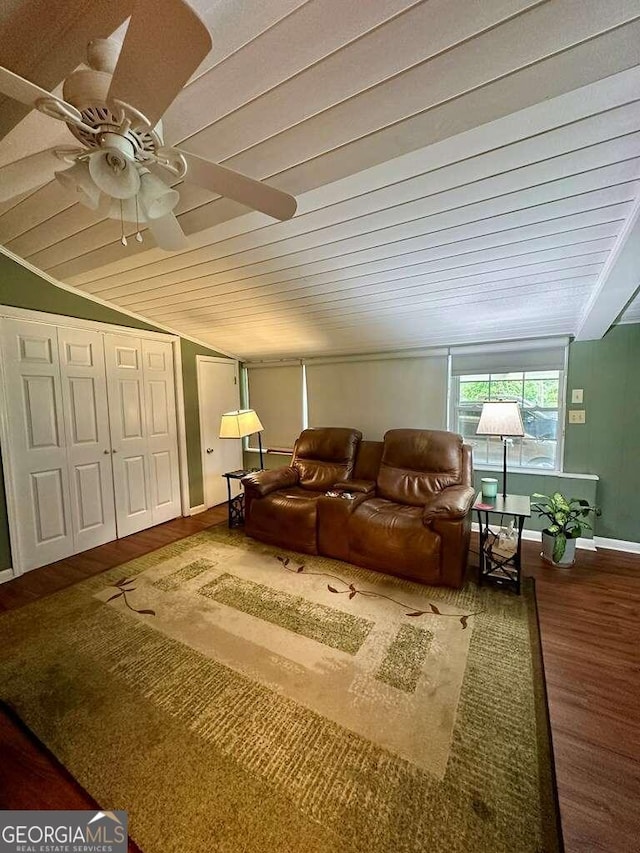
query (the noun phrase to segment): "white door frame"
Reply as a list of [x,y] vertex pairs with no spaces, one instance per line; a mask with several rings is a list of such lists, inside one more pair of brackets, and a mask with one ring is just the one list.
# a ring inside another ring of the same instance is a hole
[[200,433],[201,453],[201,462],[204,504],[202,506],[193,508],[192,512],[197,512],[204,509],[209,506],[207,490],[207,484],[205,476],[206,460],[206,453],[203,424],[204,420],[203,405],[203,396],[201,392],[202,381],[201,368],[204,363],[215,363],[230,364],[234,365],[234,371],[238,388],[238,394],[240,394],[239,375],[239,365],[238,361],[234,359],[210,356],[196,355],[197,382],[198,392]]
[[[129,327],[4,305],[0,305],[0,318],[17,319],[70,328],[88,329],[104,333],[113,333],[141,338],[148,337],[172,343],[175,382],[179,471],[180,480],[181,510],[183,516],[190,516],[189,486],[188,475],[181,350],[179,336]],[[0,582],[12,579],[24,573],[24,559],[20,551],[17,527],[15,471],[11,461],[11,454],[5,451],[2,455],[12,562],[11,577],[5,577],[6,572],[0,573]],[[4,363],[0,363],[0,445],[5,450],[9,448],[9,414],[4,392],[5,384],[5,370]],[[233,359],[221,359],[226,362]]]

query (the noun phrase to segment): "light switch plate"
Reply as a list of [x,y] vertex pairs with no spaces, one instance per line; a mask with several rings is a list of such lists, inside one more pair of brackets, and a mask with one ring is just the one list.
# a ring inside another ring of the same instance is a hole
[[576,424],[585,424],[585,410],[569,410],[569,423]]
[[579,404],[583,402],[583,389],[572,389],[572,395],[571,400],[572,404]]

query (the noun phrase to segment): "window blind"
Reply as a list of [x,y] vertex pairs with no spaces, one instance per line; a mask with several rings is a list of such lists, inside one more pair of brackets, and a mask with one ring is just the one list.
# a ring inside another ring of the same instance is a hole
[[519,343],[499,344],[492,346],[476,346],[452,348],[452,375],[495,374],[529,371],[563,370],[565,366],[565,353],[568,342],[568,337],[537,341],[524,341]]
[[367,440],[381,440],[386,430],[394,428],[421,428],[446,429],[447,356],[417,357],[321,363],[306,363],[309,427],[330,426],[344,426],[359,429]]
[[[295,441],[302,429],[303,384],[301,364],[269,366],[248,364],[247,369],[249,406],[256,411],[264,427],[262,442],[264,448],[275,448],[292,449]],[[257,446],[257,439],[251,437],[251,446]]]

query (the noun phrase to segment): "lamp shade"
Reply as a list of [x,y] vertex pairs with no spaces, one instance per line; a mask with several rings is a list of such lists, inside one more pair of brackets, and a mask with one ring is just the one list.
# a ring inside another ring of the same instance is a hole
[[222,414],[219,437],[222,438],[241,438],[263,430],[264,428],[259,419],[255,411],[251,409],[230,412]]
[[149,220],[164,217],[173,210],[179,201],[179,193],[154,175],[148,169],[144,168],[140,170],[140,191],[138,197],[140,204]]
[[509,436],[524,436],[524,429],[519,404],[516,402],[494,401],[484,402],[476,433],[478,435]]
[[92,210],[97,210],[100,199],[100,190],[91,177],[88,164],[83,160],[78,160],[71,168],[55,172],[55,177],[60,184],[67,189],[77,194],[77,200]]
[[140,176],[134,163],[120,152],[106,148],[98,151],[89,157],[89,169],[91,177],[100,190],[113,198],[124,199],[130,198],[136,195],[140,188]]

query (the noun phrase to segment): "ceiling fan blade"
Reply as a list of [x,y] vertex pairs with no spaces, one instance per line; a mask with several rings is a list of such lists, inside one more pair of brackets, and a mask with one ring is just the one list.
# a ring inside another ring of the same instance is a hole
[[[0,67],[0,92],[5,95],[30,107],[36,108],[36,102],[42,99],[54,102],[59,105],[64,115],[64,120],[73,120],[82,123],[82,116],[75,107],[37,85],[3,67]],[[63,118],[61,116],[48,112],[52,117]]]
[[123,101],[143,113],[153,127],[159,120],[212,47],[211,37],[205,25],[183,0],[137,0],[128,27],[108,95],[109,99]]
[[294,197],[282,191],[230,169],[180,149],[173,148],[185,157],[188,167],[185,180],[198,185],[218,194],[241,203],[253,209],[267,214],[279,220],[289,219],[296,213],[297,203]]
[[177,219],[172,212],[162,217],[148,220],[147,227],[152,234],[159,248],[169,251],[176,251],[187,249],[189,245],[185,235]]
[[82,149],[69,149],[51,148],[28,156],[8,164],[0,168],[0,202],[8,200],[24,192],[35,189],[53,179],[55,171],[67,168],[56,152],[63,149],[65,153],[78,152]]

